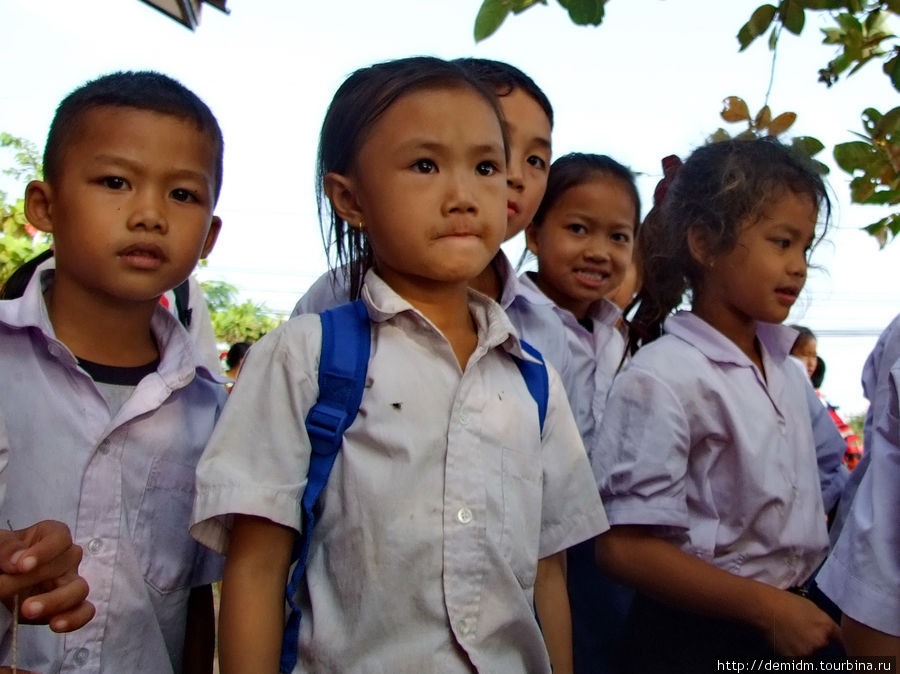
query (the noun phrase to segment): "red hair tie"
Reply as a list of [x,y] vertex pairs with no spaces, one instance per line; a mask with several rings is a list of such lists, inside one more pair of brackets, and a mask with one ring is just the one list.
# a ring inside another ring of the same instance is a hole
[[654,207],[659,207],[666,195],[678,171],[683,164],[680,158],[676,155],[670,155],[662,158],[663,177],[656,186],[653,199]]

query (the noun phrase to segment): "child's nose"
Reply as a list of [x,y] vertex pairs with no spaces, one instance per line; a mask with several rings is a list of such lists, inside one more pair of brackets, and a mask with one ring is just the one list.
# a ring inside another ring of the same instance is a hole
[[524,181],[522,167],[516,162],[510,162],[507,171],[507,186],[517,191],[522,191],[524,188]]
[[449,179],[447,199],[446,198],[445,209],[448,213],[473,212],[477,211],[477,204],[474,194],[473,177],[457,172],[450,174]]
[[128,220],[127,226],[131,229],[142,229],[164,233],[168,232],[168,225],[163,204],[163,200],[151,194],[144,194],[139,196],[135,203],[135,207]]

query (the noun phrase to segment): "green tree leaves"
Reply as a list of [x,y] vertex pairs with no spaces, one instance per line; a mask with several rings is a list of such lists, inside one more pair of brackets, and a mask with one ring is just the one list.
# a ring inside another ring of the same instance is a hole
[[[27,222],[24,210],[24,199],[20,198],[11,201],[6,193],[0,191],[0,286],[22,264],[49,247],[49,237],[45,234],[37,232]],[[23,182],[39,178],[43,175],[39,152],[34,142],[0,131],[0,148],[12,149],[13,163],[2,171],[3,173]]]
[[201,283],[205,295],[217,341],[229,344],[242,341],[255,342],[267,333],[275,329],[282,321],[274,316],[265,305],[248,301],[237,304],[238,289],[225,281],[207,281]]

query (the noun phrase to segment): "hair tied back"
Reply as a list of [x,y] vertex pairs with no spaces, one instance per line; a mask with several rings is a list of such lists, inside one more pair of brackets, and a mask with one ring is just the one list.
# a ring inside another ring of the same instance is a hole
[[654,207],[660,206],[664,199],[676,175],[683,164],[682,160],[676,155],[670,155],[665,157],[661,161],[663,172],[663,177],[656,186],[653,199]]

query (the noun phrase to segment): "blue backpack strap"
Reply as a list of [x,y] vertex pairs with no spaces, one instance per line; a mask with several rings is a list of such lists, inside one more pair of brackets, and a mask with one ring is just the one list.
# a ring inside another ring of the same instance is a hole
[[285,590],[290,611],[284,631],[279,672],[291,673],[296,663],[301,612],[294,600],[306,567],[312,531],[318,515],[316,504],[326,484],[345,432],[355,419],[363,396],[371,345],[370,322],[366,308],[361,299],[321,312],[322,340],[318,378],[319,394],[317,402],[309,411],[305,424],[312,448],[307,483],[301,502],[302,512],[301,517],[302,531],[294,551],[296,562]]
[[524,379],[529,392],[537,404],[539,417],[540,429],[542,434],[547,411],[549,396],[549,378],[545,362],[539,351],[525,341],[519,340],[523,351],[537,359],[539,363],[515,357],[514,360]]

